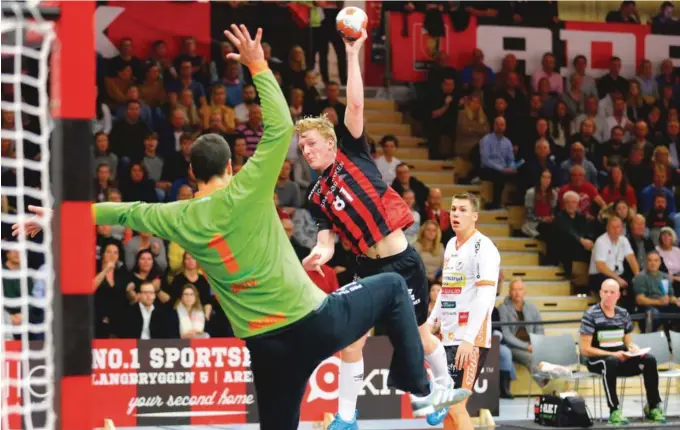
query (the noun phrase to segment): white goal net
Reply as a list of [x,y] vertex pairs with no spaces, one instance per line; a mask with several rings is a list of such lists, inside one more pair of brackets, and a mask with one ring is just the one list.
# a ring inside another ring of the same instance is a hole
[[54,276],[52,254],[52,232],[49,224],[44,226],[43,232],[33,237],[11,237],[11,225],[32,215],[27,211],[28,204],[51,207],[49,164],[50,160],[49,142],[52,128],[48,90],[49,60],[56,38],[54,23],[44,18],[37,2],[16,2],[3,0],[1,27],[1,77],[2,143],[0,192],[2,199],[2,293],[0,297],[0,429],[54,429],[56,421],[53,402],[55,391],[54,343],[51,329]]

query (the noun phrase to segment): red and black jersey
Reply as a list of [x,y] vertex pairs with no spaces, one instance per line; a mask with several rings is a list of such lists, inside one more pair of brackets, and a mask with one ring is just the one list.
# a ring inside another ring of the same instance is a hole
[[396,192],[384,182],[381,175],[369,153],[368,143],[364,134],[356,139],[348,133],[341,139],[335,162],[322,173],[313,187],[309,196],[310,210],[320,230],[331,229],[351,242],[353,253],[364,254],[370,248],[392,232],[409,227],[414,221],[408,206]]

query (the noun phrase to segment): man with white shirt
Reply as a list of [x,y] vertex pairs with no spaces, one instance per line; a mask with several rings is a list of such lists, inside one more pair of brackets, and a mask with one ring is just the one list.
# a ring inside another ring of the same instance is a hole
[[172,313],[165,307],[159,303],[155,303],[156,299],[156,290],[154,285],[150,282],[146,282],[140,285],[139,302],[132,305],[127,316],[128,328],[126,338],[143,339],[179,338],[179,323],[176,313]]
[[[601,115],[599,111],[599,104],[598,98],[594,96],[589,96],[584,103],[584,113],[575,118],[573,126],[576,129],[581,130],[581,126],[584,120],[589,119],[593,121],[594,127],[594,137],[600,142],[604,142],[605,129],[607,128],[606,116]],[[606,132],[609,133],[611,129]]]
[[[638,275],[640,271],[635,254],[627,238],[622,235],[622,222],[620,218],[612,215],[607,222],[607,231],[596,240],[592,252],[589,270],[589,286],[592,291],[598,292],[603,282],[608,279],[614,279],[622,289],[622,300],[625,307],[632,307],[633,295],[628,293],[633,277]],[[625,262],[629,263],[626,268]]]
[[606,95],[599,101],[598,106],[598,113],[606,118],[613,115],[614,111],[614,101],[620,98],[623,98],[623,96],[617,88],[612,88],[611,92]]
[[624,141],[630,140],[630,132],[633,128],[634,124],[628,119],[626,112],[626,101],[622,98],[618,98],[613,101],[613,114],[607,117],[605,129],[602,132],[603,138],[601,142],[609,140],[611,135],[612,128],[618,125],[625,130]]
[[401,162],[395,155],[398,145],[398,139],[392,135],[384,135],[379,144],[383,149],[383,155],[375,159],[375,163],[382,176],[385,183],[388,184],[392,184],[396,177],[396,168]]

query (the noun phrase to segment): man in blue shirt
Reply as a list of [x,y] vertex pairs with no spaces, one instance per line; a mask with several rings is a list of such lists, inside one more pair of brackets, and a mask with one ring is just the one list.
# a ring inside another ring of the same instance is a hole
[[505,182],[512,179],[517,172],[517,168],[514,155],[513,146],[509,139],[504,134],[506,127],[506,120],[502,117],[497,117],[494,122],[494,131],[483,137],[480,142],[480,151],[481,179],[493,182],[493,199],[492,204],[487,207],[490,209],[495,209],[500,208],[501,198]]
[[669,212],[672,217],[676,212],[676,207],[673,192],[668,188],[664,186],[667,181],[667,173],[665,169],[655,169],[652,184],[643,189],[642,194],[642,200],[638,206],[639,213],[648,213],[654,206],[655,197],[659,194],[663,194],[666,198]]

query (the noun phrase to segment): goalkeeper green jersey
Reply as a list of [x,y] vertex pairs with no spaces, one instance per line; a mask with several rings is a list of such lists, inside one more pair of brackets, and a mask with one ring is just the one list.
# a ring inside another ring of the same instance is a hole
[[236,337],[245,338],[281,328],[300,320],[318,307],[326,295],[313,282],[302,267],[284,230],[274,204],[274,189],[292,137],[293,125],[287,103],[271,71],[266,70],[254,75],[254,81],[261,96],[264,127],[264,132],[256,151],[228,186],[205,195],[198,194],[192,199],[163,204],[129,203],[96,203],[93,212],[97,224],[130,226],[133,230],[147,232],[177,243],[194,257],[203,269],[213,290],[231,323]]

